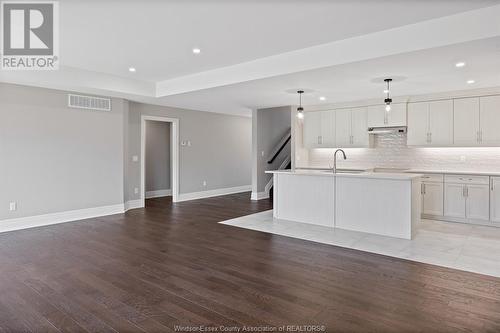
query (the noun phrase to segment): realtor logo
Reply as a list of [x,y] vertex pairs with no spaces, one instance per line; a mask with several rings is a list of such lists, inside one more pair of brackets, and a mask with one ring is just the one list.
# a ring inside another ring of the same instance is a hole
[[58,2],[54,1],[41,1],[37,2],[15,1],[3,1],[1,4],[1,30],[2,46],[1,53],[1,69],[6,70],[54,70],[58,69],[58,59],[59,53],[58,36]]

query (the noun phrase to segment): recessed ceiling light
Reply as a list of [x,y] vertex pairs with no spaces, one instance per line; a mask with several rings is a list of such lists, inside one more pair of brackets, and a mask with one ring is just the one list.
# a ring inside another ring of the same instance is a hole
[[129,70],[129,72],[136,72],[136,68],[132,67],[130,67]]
[[466,65],[465,62],[457,62],[455,65],[457,68],[464,67]]
[[200,54],[201,53],[201,49],[197,48],[193,48],[192,50],[193,54]]
[[475,80],[469,80],[468,79],[467,84],[474,84],[475,82]]
[[318,98],[320,99],[318,100],[325,101],[326,99],[326,97],[322,96]]

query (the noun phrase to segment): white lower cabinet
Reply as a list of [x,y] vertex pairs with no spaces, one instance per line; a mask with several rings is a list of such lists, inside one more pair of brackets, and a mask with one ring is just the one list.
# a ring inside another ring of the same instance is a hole
[[441,216],[443,215],[443,183],[423,182],[422,185],[422,214],[426,215]]
[[490,199],[489,176],[446,175],[445,179],[444,192],[444,216],[466,221],[488,221],[490,218]]
[[495,223],[500,223],[500,177],[491,177],[490,190],[490,220]]
[[466,217],[466,208],[465,189],[465,185],[461,184],[445,183],[444,188],[444,215],[449,217],[464,218]]
[[473,184],[471,185],[467,185],[466,190],[466,217],[470,219],[488,221],[489,219],[489,185],[477,185]]

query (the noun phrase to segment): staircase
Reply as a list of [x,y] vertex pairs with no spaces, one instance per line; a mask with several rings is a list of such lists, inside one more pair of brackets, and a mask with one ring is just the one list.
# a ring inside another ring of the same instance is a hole
[[[291,169],[291,158],[290,154],[280,154],[286,146],[291,144],[291,127],[285,134],[278,142],[273,149],[267,159],[267,164],[271,164],[281,155],[286,155],[281,157],[282,161],[277,169],[280,170]],[[265,192],[268,193],[271,199],[273,195],[273,177],[272,177],[268,182],[265,187]]]

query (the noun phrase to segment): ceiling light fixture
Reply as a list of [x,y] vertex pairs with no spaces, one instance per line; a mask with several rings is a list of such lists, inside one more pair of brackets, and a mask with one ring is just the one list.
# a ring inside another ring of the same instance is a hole
[[129,72],[136,72],[136,68],[132,67],[129,67],[128,71],[129,69]]
[[474,84],[475,82],[475,80],[469,80],[468,79],[467,84]]
[[326,99],[326,97],[322,96],[320,97],[319,98],[320,101],[325,101]]
[[200,54],[201,53],[201,49],[197,48],[193,48],[192,50],[193,54]]
[[465,66],[467,64],[464,62],[458,62],[454,65],[458,68],[460,68]]
[[297,92],[299,95],[299,107],[297,109],[297,118],[302,119],[304,118],[304,110],[301,103],[301,99],[302,95],[304,92],[303,90],[298,90]]
[[386,90],[383,91],[387,94],[385,99],[384,102],[386,105],[385,109],[387,113],[388,112],[391,110],[391,106],[392,100],[390,97],[390,82],[393,80],[390,78],[384,79],[384,81],[385,83],[386,81],[387,86]]

